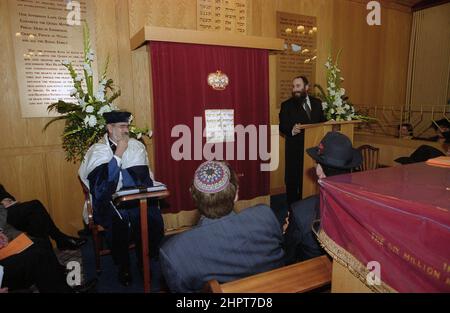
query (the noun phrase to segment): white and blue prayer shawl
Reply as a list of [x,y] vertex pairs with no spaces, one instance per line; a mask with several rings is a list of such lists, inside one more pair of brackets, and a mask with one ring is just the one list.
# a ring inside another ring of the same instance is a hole
[[[90,190],[90,184],[88,178],[89,174],[99,166],[109,163],[114,156],[114,154],[109,144],[108,135],[106,133],[103,139],[89,148],[78,171],[79,176],[84,185]],[[120,173],[116,191],[120,190],[123,185],[123,181],[122,170],[137,166],[146,166],[148,167],[151,180],[155,180],[153,174],[149,167],[149,163],[145,147],[142,143],[137,140],[130,138],[128,142],[128,146],[121,159]],[[87,203],[85,202],[83,210],[83,219],[87,225],[89,220],[87,209]],[[92,204],[92,195],[90,192],[91,202]]]

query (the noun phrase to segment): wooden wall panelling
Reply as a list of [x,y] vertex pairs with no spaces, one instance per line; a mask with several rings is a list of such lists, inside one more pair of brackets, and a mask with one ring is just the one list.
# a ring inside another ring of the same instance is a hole
[[405,104],[406,90],[407,60],[409,53],[409,36],[411,25],[411,13],[381,7],[381,26],[369,26],[366,22],[367,11],[364,4],[344,0],[337,0],[335,4],[335,13],[333,42],[336,49],[343,48],[339,64],[345,79],[344,86],[351,101],[356,104],[373,105],[401,105]]
[[163,1],[159,0],[128,0],[130,16],[130,34],[133,35],[145,25],[149,25],[190,29],[196,29],[197,22],[196,18],[197,10],[197,4],[196,0],[167,0]]
[[[116,17],[115,1],[107,0],[95,0],[95,23],[96,21],[95,29],[90,29],[91,33],[95,31],[96,39],[96,51],[97,65],[99,76],[103,71],[108,55],[110,59],[107,77],[113,79],[116,86],[121,86],[121,75],[119,65],[119,56],[118,45],[119,39],[117,31],[119,22]],[[115,102],[120,108],[122,102],[127,103],[123,97],[119,97]]]
[[[151,68],[148,47],[145,45],[132,52],[133,89],[133,101],[135,105],[136,124],[143,126],[147,126],[151,130],[153,130],[153,100],[151,91],[152,87],[151,80]],[[154,156],[153,139],[145,139],[151,169],[155,174],[157,171],[157,167],[154,162]]]
[[129,39],[130,37],[129,25],[128,2],[121,0],[115,0],[115,14],[117,21],[116,28],[117,38],[118,66],[121,95],[118,99],[120,103],[120,107],[131,111],[135,117],[139,114],[135,109],[133,94],[133,88],[134,84],[133,77],[132,59]]
[[410,71],[408,79],[409,84],[408,93],[408,99],[410,100],[411,108],[417,109],[424,105],[428,106],[437,105],[445,105],[448,100],[448,92],[450,69],[450,3],[415,12],[413,18],[414,22],[413,35],[411,42],[411,50]]
[[[25,155],[0,156],[0,183],[4,185],[7,191],[11,193],[18,201],[27,201],[35,199],[39,199],[42,203],[48,207],[50,202],[49,193],[48,179],[46,170],[45,155],[42,153],[34,153]],[[51,206],[49,210],[52,214]]]
[[51,215],[56,225],[64,232],[74,235],[79,230],[83,228],[82,217],[84,198],[82,188],[78,179],[78,172],[79,164],[68,163],[64,158],[65,152],[61,150],[59,151],[51,151],[45,155],[45,160],[46,176],[48,188],[49,208],[51,208]]

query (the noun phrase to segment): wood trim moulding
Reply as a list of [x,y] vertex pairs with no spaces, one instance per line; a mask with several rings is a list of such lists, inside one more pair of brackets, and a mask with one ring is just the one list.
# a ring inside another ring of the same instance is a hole
[[12,157],[25,155],[38,154],[43,154],[51,152],[60,152],[64,153],[64,151],[61,146],[62,145],[50,145],[46,146],[38,146],[26,147],[28,146],[20,147],[12,147],[0,148],[0,157]]
[[425,0],[416,4],[412,7],[412,11],[414,12],[430,8],[436,6],[445,4],[449,2],[450,2],[450,0]]
[[284,40],[277,38],[244,35],[225,32],[218,32],[202,31],[183,29],[149,26],[145,26],[140,30],[131,38],[130,43],[131,49],[134,50],[145,44],[148,41],[159,41],[183,43],[213,45],[238,47],[262,49],[281,51],[284,50]]
[[[407,13],[411,13],[413,9],[409,6],[395,2],[395,0],[379,0],[379,2],[383,8],[387,9],[391,9]],[[368,2],[368,0],[346,0],[348,1],[358,3],[362,5],[366,6]]]
[[278,195],[286,193],[286,189],[284,185],[283,187],[280,187],[270,188],[270,194],[271,196]]

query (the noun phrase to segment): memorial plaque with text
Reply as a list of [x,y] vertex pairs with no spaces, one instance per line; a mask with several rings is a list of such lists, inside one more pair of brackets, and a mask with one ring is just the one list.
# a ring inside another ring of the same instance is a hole
[[[73,1],[51,0],[9,0],[9,6],[12,36],[14,44],[15,58],[22,116],[26,118],[37,117],[47,117],[56,115],[47,113],[47,106],[60,100],[74,103],[75,99],[70,97],[69,93],[73,86],[72,80],[66,68],[61,63],[65,60],[71,61],[80,76],[83,72],[83,24],[86,20],[93,30],[93,1],[85,0]],[[95,52],[95,30],[91,32],[91,47]],[[93,66],[94,79],[96,79],[97,70],[94,61]]]
[[234,32],[235,33],[246,34],[247,30],[247,0],[197,0],[197,30],[220,31]]
[[317,53],[317,26],[316,17],[293,14],[281,12],[277,12],[277,36],[285,40],[285,50],[277,56],[277,108],[284,101],[291,97],[292,87],[292,79],[297,76],[304,75],[309,79],[311,91],[315,82],[315,77]]

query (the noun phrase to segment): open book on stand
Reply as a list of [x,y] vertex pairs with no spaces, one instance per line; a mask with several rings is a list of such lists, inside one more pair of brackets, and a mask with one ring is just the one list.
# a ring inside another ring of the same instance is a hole
[[136,194],[146,192],[151,192],[162,191],[167,190],[167,189],[166,185],[160,182],[154,181],[153,184],[155,184],[151,187],[140,187],[138,186],[131,188],[122,189],[118,191],[112,195],[112,198],[115,199],[119,197]]

